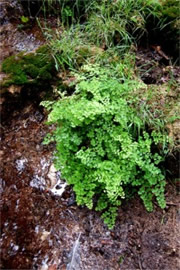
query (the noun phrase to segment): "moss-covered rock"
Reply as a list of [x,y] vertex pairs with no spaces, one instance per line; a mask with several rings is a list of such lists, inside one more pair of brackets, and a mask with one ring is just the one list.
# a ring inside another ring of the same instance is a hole
[[2,64],[2,72],[3,72],[9,75],[7,79],[3,81],[2,86],[3,87],[8,87],[11,85],[16,85],[35,84],[39,84],[39,85],[52,79],[53,74],[55,74],[55,72],[54,63],[49,51],[48,47],[44,45],[38,49],[33,53],[26,54],[24,53],[20,53],[16,55],[11,56],[5,59]]

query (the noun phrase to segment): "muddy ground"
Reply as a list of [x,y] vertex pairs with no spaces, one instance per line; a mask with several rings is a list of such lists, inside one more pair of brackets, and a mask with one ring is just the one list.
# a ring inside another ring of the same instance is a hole
[[[53,144],[46,146],[42,144],[45,134],[54,127],[45,125],[47,117],[46,112],[39,104],[43,97],[43,92],[32,92],[28,89],[22,89],[21,93],[8,93],[2,99],[1,142],[1,169],[0,184],[1,198],[0,202],[1,210],[1,256],[0,269],[15,269],[66,270],[71,260],[73,248],[79,238],[79,247],[76,255],[76,265],[70,269],[95,270],[162,270],[175,270],[180,268],[179,253],[179,237],[180,229],[179,225],[180,219],[178,185],[175,180],[178,176],[178,153],[172,154],[166,162],[166,167],[172,174],[167,179],[166,194],[167,206],[164,211],[154,204],[154,212],[148,213],[145,209],[141,200],[137,196],[123,203],[119,210],[117,221],[114,229],[109,231],[100,218],[100,214],[89,210],[85,207],[78,207],[75,202],[75,197],[71,187],[64,185],[59,172],[55,171],[52,164],[52,156],[55,148]],[[158,53],[155,48],[140,48],[137,52],[137,68],[144,63],[151,65],[152,60],[160,62],[157,69],[152,72],[154,65],[149,67],[149,72],[139,71],[142,78],[147,84],[160,84],[169,79],[169,73],[165,67],[170,66],[166,58]],[[15,36],[9,40],[8,47],[4,45],[4,58],[18,51],[18,42],[23,41],[18,29]],[[32,40],[32,50],[43,41],[38,33]],[[174,67],[173,71],[174,77],[178,80],[179,68]],[[61,195],[59,191],[63,186],[65,190]],[[5,21],[3,25],[4,29],[9,22]],[[14,20],[8,28],[14,27]],[[32,33],[25,32],[25,36]],[[25,41],[23,46],[27,46]]]

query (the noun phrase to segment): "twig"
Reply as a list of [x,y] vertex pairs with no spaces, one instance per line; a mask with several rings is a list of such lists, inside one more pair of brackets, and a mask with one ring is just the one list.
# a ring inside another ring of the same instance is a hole
[[140,258],[139,254],[138,256],[138,262],[140,270],[143,270]]
[[166,202],[167,205],[176,206],[178,206],[180,204],[171,202]]

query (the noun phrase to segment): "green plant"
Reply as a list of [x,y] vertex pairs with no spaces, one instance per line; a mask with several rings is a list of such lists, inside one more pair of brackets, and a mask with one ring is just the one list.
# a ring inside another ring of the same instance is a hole
[[83,18],[83,21],[86,17],[88,11],[96,0],[42,0],[42,8],[44,12],[45,18],[48,13],[51,14],[53,13],[57,15],[63,25],[69,26],[74,23],[79,23]]
[[21,22],[23,23],[25,23],[29,22],[29,18],[24,16],[21,16]]
[[[57,1],[61,9],[61,20],[65,25],[66,17],[75,17],[73,9],[79,10],[78,17],[80,17],[81,12],[86,14],[86,21],[82,24],[73,24],[60,34],[60,37],[55,35],[49,39],[49,46],[51,49],[56,65],[57,69],[61,68],[66,69],[77,69],[86,62],[101,62],[103,59],[109,61],[112,57],[111,55],[117,55],[116,59],[128,50],[133,41],[137,42],[146,31],[146,22],[149,17],[154,17],[161,21],[162,14],[161,7],[158,1],[151,0],[147,1],[142,0],[134,1],[130,0],[124,1],[119,0],[110,2],[105,0],[101,1],[92,1],[90,5],[88,0],[84,2],[85,5],[82,9],[82,1],[73,1],[71,2],[62,0],[64,1]],[[52,4],[50,0],[49,2],[50,6]]]
[[165,17],[170,18],[176,19],[179,18],[180,14],[179,13],[179,1],[177,0],[163,0],[162,3],[162,12]]
[[[43,102],[43,104],[50,112],[48,119],[49,124],[55,123],[57,127],[53,134],[47,136],[44,142],[45,143],[55,140],[57,148],[55,155],[55,163],[57,168],[61,171],[62,175],[73,188],[76,194],[76,200],[79,205],[85,205],[91,209],[94,205],[96,210],[103,211],[102,216],[105,222],[111,229],[114,225],[117,213],[117,209],[121,202],[126,196],[126,188],[136,187],[138,193],[142,199],[148,211],[153,209],[152,199],[155,196],[161,208],[165,208],[165,203],[164,192],[165,182],[164,177],[158,165],[164,158],[154,151],[155,146],[165,140],[167,144],[167,137],[155,129],[148,133],[146,130],[146,125],[133,106],[134,100],[134,93],[144,85],[136,80],[130,79],[128,71],[129,67],[124,59],[124,63],[114,66],[102,67],[98,65],[90,65],[83,66],[80,73],[76,75],[76,90],[72,96],[65,96],[61,99],[55,102]],[[124,74],[127,74],[126,79]]]
[[49,42],[49,46],[51,49],[52,54],[54,58],[57,70],[60,69],[66,70],[67,69],[74,70],[72,69],[77,69],[83,64],[91,59],[95,59],[99,57],[103,54],[103,50],[92,43],[89,42],[88,38],[87,38],[83,27],[79,25],[74,26],[76,27],[73,26],[66,30],[62,33],[60,39],[55,38],[53,39]]
[[78,52],[78,47],[84,44],[83,33],[76,26],[75,30],[73,27],[68,30],[65,30],[62,34],[60,39],[56,39],[56,38],[50,41],[50,43],[49,47],[51,48],[52,54],[54,56],[55,64],[57,69],[61,68],[65,70],[67,68],[71,69],[76,68],[78,67],[77,59],[79,55]]
[[160,19],[161,15],[160,9],[160,5],[159,1],[155,1],[151,0],[147,1],[141,0],[133,1],[135,0],[126,0],[108,1],[105,0],[101,1],[97,1],[92,5],[86,25],[87,32],[91,41],[93,40],[97,45],[101,46],[105,44],[108,47],[112,47],[115,45],[124,50],[124,45],[126,49],[133,41],[138,41],[142,35],[146,32],[146,21],[149,16],[153,16]]
[[32,53],[26,54],[22,52],[16,55],[11,56],[5,59],[2,64],[2,71],[8,74],[9,76],[5,82],[3,86],[8,86],[12,84],[20,85],[29,84],[38,84],[47,81],[52,78],[52,74],[56,73],[55,72],[53,59],[52,58],[49,50],[47,46],[45,45],[37,49],[35,53]]
[[[57,69],[78,69],[83,64],[87,62],[102,62],[102,60],[109,62],[116,54],[116,62],[120,56],[129,50],[133,42],[137,42],[147,31],[147,21],[157,21],[153,24],[153,28],[159,27],[159,30],[168,22],[164,21],[162,6],[159,1],[153,0],[146,1],[142,0],[134,1],[135,0],[99,1],[92,1],[91,3],[87,0],[83,2],[81,0],[73,1],[57,0],[56,3],[50,0],[49,0],[49,4],[54,6],[57,4],[61,11],[61,22],[66,26],[65,30],[57,35],[52,34],[50,35],[46,26],[46,37],[48,40],[55,63]],[[83,23],[75,23],[75,13],[78,13],[78,18],[85,15],[85,19]],[[68,18],[71,19],[71,24],[67,23]]]

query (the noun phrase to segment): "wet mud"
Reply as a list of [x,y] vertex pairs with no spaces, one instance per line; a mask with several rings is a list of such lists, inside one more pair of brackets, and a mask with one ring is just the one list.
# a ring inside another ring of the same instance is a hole
[[169,82],[174,80],[178,83],[180,83],[180,66],[179,66],[172,64],[173,60],[173,59],[170,55],[165,54],[161,47],[162,46],[155,45],[151,45],[147,48],[141,47],[139,47],[136,53],[136,59],[137,73],[145,84],[155,84],[157,85]]

